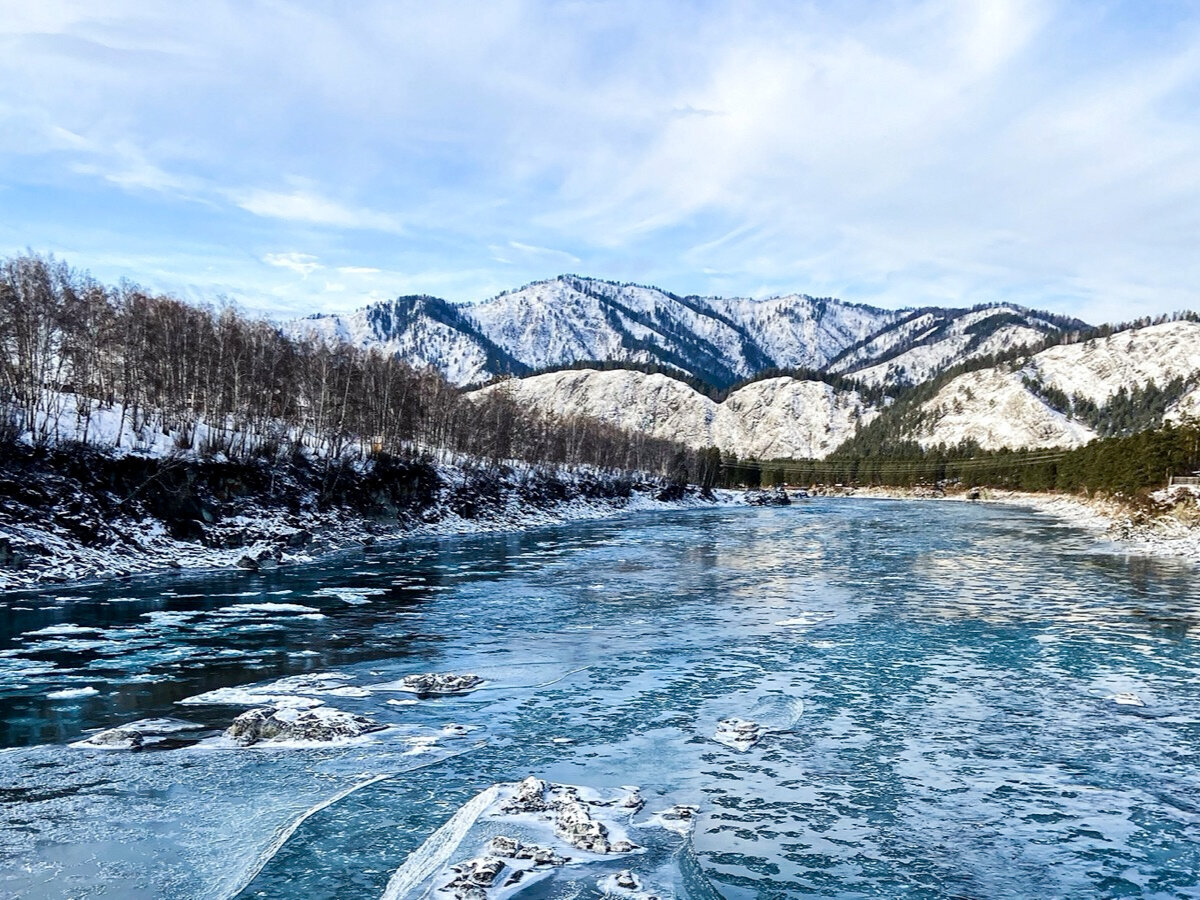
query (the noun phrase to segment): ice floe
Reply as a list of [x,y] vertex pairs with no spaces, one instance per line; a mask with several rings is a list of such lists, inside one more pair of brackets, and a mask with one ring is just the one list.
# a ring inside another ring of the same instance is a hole
[[1140,707],[1146,707],[1146,702],[1137,694],[1130,691],[1121,691],[1106,698],[1117,705]]
[[91,686],[77,688],[69,688],[52,691],[46,694],[47,699],[74,699],[99,695],[99,690]]
[[354,677],[341,673],[322,673],[287,676],[265,684],[219,688],[178,701],[185,705],[271,706],[278,708],[312,708],[323,705],[325,697],[352,698],[361,698],[369,696],[371,692],[367,688],[343,684]]
[[314,591],[314,596],[332,597],[350,605],[360,605],[370,603],[370,597],[386,594],[388,589],[382,588],[361,588],[339,587],[327,587]]

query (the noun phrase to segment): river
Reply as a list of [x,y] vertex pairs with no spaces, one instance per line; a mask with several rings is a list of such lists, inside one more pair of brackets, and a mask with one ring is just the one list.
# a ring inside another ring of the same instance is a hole
[[[638,785],[646,804],[627,826],[639,853],[565,865],[518,897],[599,897],[605,878],[628,868],[658,897],[1200,897],[1200,586],[1185,563],[1126,556],[1047,516],[1014,508],[962,503],[813,499],[783,509],[721,508],[658,513],[497,536],[406,541],[279,571],[164,577],[7,595],[0,616],[0,895],[36,898],[378,898],[407,857],[483,789],[531,775],[612,795]],[[331,675],[319,700],[391,726],[356,742],[320,747],[235,747],[218,734],[255,699],[226,691],[230,703],[182,702],[221,688],[245,688],[305,673]],[[196,724],[188,739],[137,752],[71,747],[97,729],[164,715]],[[480,691],[421,700],[386,686],[414,672],[473,672],[486,679]],[[712,740],[720,719],[751,718],[767,730],[745,753]],[[679,803],[698,807],[690,836],[655,826],[653,814]],[[478,825],[461,837],[456,858],[479,855]]]

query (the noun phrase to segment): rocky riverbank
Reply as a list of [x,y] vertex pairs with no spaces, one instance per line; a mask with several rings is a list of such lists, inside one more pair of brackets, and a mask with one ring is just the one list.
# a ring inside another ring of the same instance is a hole
[[427,456],[387,457],[330,466],[310,459],[230,461],[111,454],[83,446],[45,450],[9,444],[0,455],[0,591],[161,571],[239,567],[252,570],[309,561],[328,553],[416,534],[457,534],[508,530],[614,516],[633,510],[704,505],[731,500],[657,479],[610,472],[435,461]]

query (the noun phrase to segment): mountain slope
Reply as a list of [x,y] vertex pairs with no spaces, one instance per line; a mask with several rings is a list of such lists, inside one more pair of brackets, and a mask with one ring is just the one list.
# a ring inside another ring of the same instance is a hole
[[1037,345],[1051,334],[1084,328],[1084,323],[1007,304],[999,304],[967,310],[929,309],[916,311],[904,320],[878,333],[865,342],[846,351],[828,367],[831,372],[846,374],[869,385],[901,386],[919,384],[950,368],[973,359],[1008,352],[1020,347]]
[[1039,342],[1047,335],[1084,324],[1006,304],[965,310],[933,309],[898,311],[797,294],[761,299],[679,296],[657,288],[572,276],[562,276],[509,291],[475,305],[458,305],[430,297],[403,297],[346,315],[316,315],[285,326],[290,334],[340,338],[400,355],[417,366],[433,365],[458,385],[477,383],[498,375],[543,371],[584,363],[625,363],[673,369],[721,389],[768,370],[808,369],[848,374],[868,384],[890,386],[918,383],[965,360]]
[[962,374],[939,386],[933,396],[912,410],[898,404],[875,429],[890,429],[886,440],[913,439],[926,446],[974,441],[984,449],[1045,447],[1066,448],[1078,446],[1101,434],[1120,434],[1159,424],[1164,419],[1178,419],[1200,409],[1196,387],[1200,382],[1200,323],[1182,320],[1135,328],[1075,343],[1051,347],[1021,360]]
[[1026,374],[1047,386],[1058,390],[1070,397],[1081,397],[1100,405],[1106,403],[1122,388],[1129,390],[1143,387],[1151,381],[1161,386],[1178,377],[1189,378],[1200,372],[1200,322],[1181,320],[1124,331],[1080,343],[1052,347],[1033,356],[1025,367]]
[[374,304],[349,315],[318,314],[288,323],[283,330],[291,337],[346,341],[360,348],[376,347],[383,352],[401,357],[417,368],[432,367],[438,369],[453,383],[462,384],[484,381],[496,374],[523,374],[530,369],[491,341],[460,308],[438,298],[416,294]]
[[1011,449],[1035,447],[1071,448],[1085,444],[1097,435],[1093,430],[1051,407],[1026,387],[1019,373],[993,368],[963,374],[953,379],[931,400],[921,406],[924,421],[911,435],[923,448],[940,445],[953,446],[969,440],[985,450]]
[[741,456],[759,458],[822,458],[853,434],[859,422],[868,422],[877,412],[864,404],[856,392],[836,390],[826,383],[784,377],[765,379],[742,387],[719,403],[668,376],[621,369],[604,371],[585,369],[553,372],[500,382],[467,396],[480,396],[503,390],[518,404],[561,416],[584,416],[598,418],[615,425],[682,442],[695,447],[716,446]]

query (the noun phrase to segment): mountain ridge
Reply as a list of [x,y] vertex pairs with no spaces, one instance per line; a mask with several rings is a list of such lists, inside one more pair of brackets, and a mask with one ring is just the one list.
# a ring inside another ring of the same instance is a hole
[[[589,362],[661,366],[724,390],[766,370],[806,369],[863,378],[877,384],[920,380],[973,354],[991,352],[1087,325],[1079,320],[1008,304],[986,304],[968,309],[932,307],[893,310],[832,298],[793,293],[759,299],[681,295],[657,287],[563,274],[515,288],[476,303],[456,303],[422,295],[379,302],[349,314],[317,314],[284,324],[290,335],[345,340],[399,355],[418,366],[433,365],[459,386],[485,383],[499,376],[530,374]],[[920,360],[879,372],[869,370],[911,350]]]

